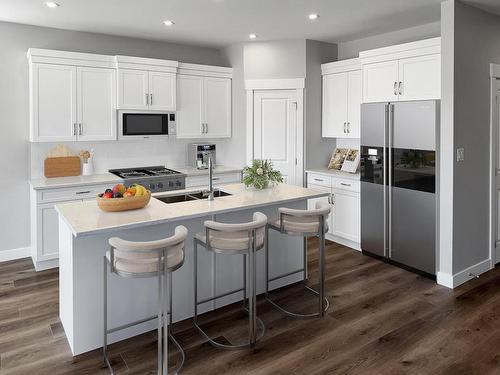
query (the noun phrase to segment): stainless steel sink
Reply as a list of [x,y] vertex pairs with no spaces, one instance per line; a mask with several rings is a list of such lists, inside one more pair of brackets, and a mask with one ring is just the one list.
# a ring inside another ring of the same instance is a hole
[[[209,192],[207,191],[193,191],[195,192],[181,193],[183,194],[172,195],[161,197],[157,197],[157,199],[167,204],[174,203],[196,200],[208,199]],[[214,190],[214,197],[220,197],[232,195],[232,194],[225,192],[221,190]]]

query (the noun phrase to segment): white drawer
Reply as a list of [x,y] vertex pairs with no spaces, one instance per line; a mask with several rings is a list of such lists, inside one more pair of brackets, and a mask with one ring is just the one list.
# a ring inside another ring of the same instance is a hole
[[308,186],[313,185],[319,185],[331,188],[332,186],[332,179],[331,177],[319,174],[312,173],[308,173],[307,176],[307,184]]
[[333,181],[333,188],[336,189],[351,191],[356,192],[360,192],[360,182],[361,181],[348,179],[334,178]]
[[43,190],[38,191],[38,203],[55,202],[69,200],[77,200],[84,199],[93,198],[100,193],[104,192],[105,189],[113,187],[113,182],[109,184],[94,185],[90,185],[68,188],[63,188]]
[[[223,184],[236,183],[241,183],[241,173],[237,172],[232,173],[220,174],[215,174],[213,177],[213,183],[217,185]],[[208,187],[208,173],[207,175],[189,176],[186,179],[186,188],[197,187]]]

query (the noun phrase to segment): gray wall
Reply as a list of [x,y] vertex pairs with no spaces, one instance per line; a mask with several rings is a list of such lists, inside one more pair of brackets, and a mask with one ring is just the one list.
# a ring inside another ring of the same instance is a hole
[[454,146],[465,148],[465,162],[454,164],[453,213],[453,272],[456,273],[489,257],[489,186],[490,98],[489,63],[500,63],[500,17],[456,1],[455,5],[454,40]]
[[359,52],[361,51],[384,47],[392,45],[410,42],[440,36],[440,22],[436,22],[386,33],[351,41],[340,43],[338,45],[338,57],[340,61],[349,58],[358,57]]
[[322,138],[321,134],[322,132],[322,87],[321,64],[337,60],[337,45],[311,40],[306,40],[306,78],[305,101],[305,165],[306,169],[318,168],[327,166],[331,155],[336,146],[335,139],[329,138]]
[[[30,145],[28,141],[29,127],[28,98],[28,71],[26,55],[27,48],[32,47],[109,54],[120,54],[158,58],[173,59],[186,62],[221,65],[227,65],[227,61],[218,50],[206,48],[103,35],[30,26],[0,22],[0,88],[0,111],[1,115],[0,126],[1,133],[0,142],[1,157],[0,162],[2,192],[0,196],[0,251],[30,246],[29,219],[29,196],[28,181],[30,173]],[[41,163],[38,148],[33,151],[36,158],[33,163]],[[148,151],[148,145],[145,149],[136,149],[137,154],[143,154]],[[155,145],[156,150],[162,149],[161,145]],[[163,156],[167,151],[167,146],[165,146]],[[101,143],[101,148],[108,148]]]

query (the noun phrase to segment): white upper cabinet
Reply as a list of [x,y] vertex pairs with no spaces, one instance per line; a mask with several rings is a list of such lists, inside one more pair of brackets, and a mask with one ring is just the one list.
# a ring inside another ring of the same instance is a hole
[[116,56],[115,59],[118,72],[118,83],[117,87],[118,95],[118,109],[134,110],[169,111],[176,111],[176,77],[178,62],[176,61],[154,59],[124,56]]
[[363,102],[409,101],[418,100],[440,99],[441,95],[441,38],[433,38],[425,40],[367,51],[360,53],[363,72]]
[[151,110],[159,110],[174,111],[176,108],[176,74],[174,73],[159,72],[151,71],[149,74],[149,86],[150,98],[149,105]]
[[118,72],[118,96],[119,108],[126,109],[148,109],[149,98],[148,85],[148,72],[146,71],[127,69],[120,69]]
[[31,141],[44,142],[75,141],[76,139],[76,76],[76,68],[72,66],[44,64],[30,64],[30,137]]
[[176,116],[176,123],[177,127],[176,132],[177,138],[197,138],[201,137],[204,130],[203,127],[203,77],[186,75],[179,74],[177,78],[177,98],[178,102]]
[[363,102],[383,102],[394,101],[398,99],[397,87],[399,79],[398,78],[398,61],[385,61],[381,62],[363,65]]
[[177,129],[176,134],[177,138],[226,138],[231,137],[231,118],[232,98],[231,94],[232,78],[232,68],[227,68],[180,63],[177,78],[177,112],[176,123]]
[[231,135],[231,79],[214,77],[207,77],[204,81],[204,87],[205,123],[206,131],[205,136],[217,138],[230,137]]
[[95,55],[47,50],[30,49],[28,53],[30,76],[30,141],[35,142],[85,141],[116,140],[116,73],[113,67],[113,59],[109,56]]
[[116,97],[115,92],[116,82],[114,69],[83,67],[77,67],[77,136],[78,140],[86,141],[105,140],[112,140],[116,139]]
[[359,138],[360,116],[360,108],[362,97],[362,83],[359,59],[352,59],[322,65],[323,79],[322,118],[322,137],[345,138]]

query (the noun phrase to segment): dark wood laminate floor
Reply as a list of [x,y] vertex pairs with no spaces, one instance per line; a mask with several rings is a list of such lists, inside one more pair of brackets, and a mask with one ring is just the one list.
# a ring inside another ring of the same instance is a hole
[[[183,374],[462,374],[500,374],[500,269],[496,269],[452,291],[437,285],[432,281],[365,256],[336,244],[329,243],[327,250],[327,292],[332,304],[325,318],[312,320],[295,320],[284,317],[260,299],[257,312],[267,326],[266,334],[253,351],[220,351],[203,342],[188,321],[174,325],[178,339],[185,348],[187,357]],[[43,375],[70,374],[107,374],[108,370],[102,367],[100,353],[96,350],[73,359],[58,317],[58,270],[35,273],[31,261],[27,260],[0,263],[0,375],[15,374]],[[111,346],[110,353],[117,374],[154,374],[156,367],[156,334],[152,332]],[[226,327],[237,326],[244,321],[234,305],[203,317],[208,329],[217,328],[217,321],[223,321]],[[292,286],[275,296],[292,306],[306,310],[315,306],[316,301]],[[313,241],[310,252],[311,284],[316,279],[317,251]],[[235,330],[225,330],[221,338],[230,340]],[[172,355],[171,361],[175,362],[176,356]]]

